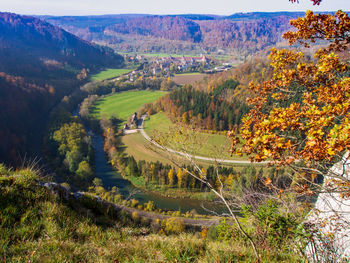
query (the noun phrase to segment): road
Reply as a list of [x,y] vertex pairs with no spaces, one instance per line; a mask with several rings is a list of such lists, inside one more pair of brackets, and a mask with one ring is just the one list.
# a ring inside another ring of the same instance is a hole
[[[222,163],[235,164],[251,164],[252,162],[248,160],[237,160],[221,159],[206,157],[194,155],[174,150],[167,147],[164,147],[160,145],[149,137],[146,133],[143,128],[143,122],[146,117],[147,116],[143,115],[140,120],[137,127],[140,132],[145,139],[157,147],[165,150],[171,153],[177,154],[189,159],[194,159],[206,161]],[[261,162],[258,164],[266,164],[269,162]]]

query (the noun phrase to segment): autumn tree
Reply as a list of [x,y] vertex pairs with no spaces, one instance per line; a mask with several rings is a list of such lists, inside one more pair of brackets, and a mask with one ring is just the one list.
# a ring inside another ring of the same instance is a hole
[[171,188],[174,184],[174,170],[172,169],[170,169],[168,173],[169,185]]
[[[337,234],[342,232],[342,228],[348,228],[350,221],[338,203],[349,204],[350,190],[349,163],[350,137],[350,89],[349,64],[339,58],[339,51],[349,51],[350,35],[350,19],[346,13],[339,11],[333,15],[317,14],[307,10],[306,16],[290,22],[297,30],[293,32],[288,32],[283,35],[291,44],[300,43],[307,47],[319,40],[328,42],[327,46],[320,49],[315,53],[314,59],[308,59],[303,53],[284,49],[280,50],[272,49],[270,55],[271,65],[274,70],[273,79],[260,83],[251,83],[250,88],[255,96],[248,100],[253,109],[243,118],[243,125],[240,131],[240,138],[232,131],[227,134],[232,140],[232,152],[239,154],[246,154],[255,162],[267,161],[279,167],[287,167],[293,171],[293,177],[289,188],[279,188],[279,198],[283,193],[290,192],[299,195],[314,195],[323,196],[326,192],[328,200],[329,213],[318,222],[320,227],[314,229],[322,239],[318,244],[324,242],[324,246],[319,246],[326,260],[334,260],[334,255],[340,248],[331,246],[336,240]],[[264,183],[271,188],[278,189],[268,177]],[[322,215],[318,214],[311,223],[315,223]],[[329,225],[324,233],[320,231],[325,225]],[[321,1],[313,1],[317,4]]]
[[[271,65],[274,69],[273,79],[260,84],[251,82],[250,88],[255,94],[254,98],[248,99],[253,108],[243,119],[243,126],[240,133],[242,139],[243,147],[237,149],[235,146],[239,140],[232,132],[228,133],[233,143],[233,151],[239,154],[244,153],[250,155],[252,161],[259,161],[268,160],[279,165],[286,165],[303,174],[307,180],[315,181],[319,175],[323,176],[335,162],[342,158],[350,146],[349,125],[350,91],[349,64],[341,61],[335,51],[347,49],[350,38],[350,20],[346,13],[339,11],[333,16],[329,15],[316,15],[308,11],[305,18],[301,18],[290,22],[298,28],[298,32],[289,32],[284,35],[292,43],[309,39],[312,43],[315,38],[323,38],[331,42],[328,46],[316,52],[314,61],[307,60],[303,53],[290,50],[282,50],[272,49],[270,55]],[[323,32],[315,29],[321,24],[333,25],[328,27],[323,27]],[[343,176],[331,175],[347,184],[347,179]],[[309,187],[302,184],[304,188]]]

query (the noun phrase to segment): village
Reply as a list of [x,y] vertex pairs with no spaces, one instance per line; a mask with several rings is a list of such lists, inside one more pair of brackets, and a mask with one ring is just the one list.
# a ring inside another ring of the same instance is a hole
[[183,56],[172,56],[172,55],[161,57],[148,57],[141,55],[136,55],[132,56],[126,55],[125,54],[124,59],[130,63],[139,64],[138,68],[129,73],[124,75],[124,77],[128,77],[129,81],[132,82],[139,78],[150,77],[156,76],[157,77],[171,77],[175,74],[193,73],[197,72],[209,74],[226,71],[233,67],[228,63],[223,63],[221,64],[214,60],[204,55],[196,57]]

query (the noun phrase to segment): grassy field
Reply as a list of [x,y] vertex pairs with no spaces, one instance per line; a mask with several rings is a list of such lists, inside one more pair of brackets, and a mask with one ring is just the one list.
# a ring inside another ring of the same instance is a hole
[[[252,262],[256,261],[252,250],[240,240],[236,238],[226,242],[219,239],[213,227],[211,227],[215,235],[203,235],[199,233],[185,232],[177,225],[183,226],[183,221],[173,221],[171,229],[178,230],[168,236],[159,231],[161,223],[156,221],[152,224],[135,211],[131,217],[124,213],[117,216],[114,210],[103,206],[94,199],[85,197],[81,199],[68,202],[59,199],[47,189],[38,185],[39,181],[45,181],[29,169],[24,170],[8,171],[0,164],[0,189],[5,189],[0,192],[0,217],[2,221],[0,225],[0,262],[84,262],[88,263],[107,262],[137,262],[141,263],[152,262],[244,262]],[[282,255],[267,253],[263,248],[259,248],[262,255],[261,262],[304,262],[297,257],[295,251],[278,250]],[[251,233],[258,233],[251,228]],[[168,225],[171,221],[165,221]],[[247,223],[244,227],[250,227]]]
[[[163,152],[157,148],[147,141],[145,139],[140,133],[133,133],[135,134],[124,135],[122,138],[122,142],[125,146],[124,151],[125,153],[134,157],[136,161],[144,160],[151,162],[159,161],[165,164],[173,165],[173,163],[167,158],[167,154]],[[224,166],[234,166],[236,171],[242,171],[246,166],[250,166],[250,164],[232,164]],[[208,161],[197,160],[196,163],[206,168],[210,165],[215,163]],[[184,164],[189,164],[188,162]]]
[[201,73],[196,72],[192,73],[177,74],[173,77],[173,81],[180,85],[191,84],[192,84],[197,81],[201,81],[203,78],[207,76],[208,75]]
[[[198,136],[197,141],[201,141],[201,145],[196,146],[198,152],[196,153],[198,156],[213,157],[219,157],[225,159],[232,159],[243,160],[247,158],[242,157],[234,156],[236,157],[231,157],[228,151],[230,147],[230,141],[225,135],[204,133],[200,133]],[[171,122],[165,113],[161,112],[151,116],[149,120],[146,121],[144,126],[146,133],[150,136],[154,136],[156,132],[159,132],[165,135],[170,131],[168,130],[175,128],[175,124]]]
[[[170,56],[175,57],[182,57],[183,55],[181,54],[175,54],[159,53],[139,53],[137,54],[142,56],[149,57],[166,57]],[[199,57],[199,55],[192,55],[186,54],[186,55],[184,54],[184,57]],[[129,53],[119,52],[120,54],[135,55],[134,53]]]
[[91,113],[92,117],[99,119],[103,116],[110,118],[111,116],[115,116],[125,121],[135,112],[141,107],[145,104],[152,102],[165,95],[167,92],[159,91],[129,91],[115,94],[101,99],[97,101],[94,108]]
[[112,78],[117,77],[121,75],[125,74],[133,70],[131,69],[108,69],[103,71],[102,71],[97,74],[91,76],[90,79],[92,81],[101,81],[103,80]]
[[134,157],[136,161],[143,160],[153,162],[157,160],[165,164],[171,164],[171,162],[162,154],[156,152],[152,150],[151,145],[148,141],[147,142],[141,134],[142,133],[133,133],[135,134],[124,135],[122,138],[122,142],[125,146],[125,152],[129,155]]

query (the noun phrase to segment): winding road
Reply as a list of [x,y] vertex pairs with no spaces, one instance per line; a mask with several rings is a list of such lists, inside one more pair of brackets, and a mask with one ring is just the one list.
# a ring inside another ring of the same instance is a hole
[[[207,161],[222,163],[237,164],[251,164],[252,162],[248,160],[239,160],[219,159],[214,158],[199,156],[193,155],[186,153],[174,150],[167,147],[164,147],[160,145],[155,141],[149,137],[146,133],[143,128],[143,123],[145,119],[148,116],[144,115],[143,115],[139,121],[137,128],[145,139],[157,147],[172,153],[180,155],[190,159],[195,159]],[[264,161],[266,162],[261,162],[258,164],[267,164],[268,162]]]

